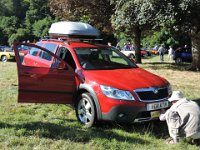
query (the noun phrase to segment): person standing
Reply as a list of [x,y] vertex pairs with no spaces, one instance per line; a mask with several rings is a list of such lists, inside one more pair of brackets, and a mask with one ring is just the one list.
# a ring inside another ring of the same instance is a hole
[[119,42],[117,43],[115,48],[119,50],[120,52],[121,50],[120,43]]
[[112,46],[111,42],[108,42],[107,45],[111,47]]
[[173,59],[173,55],[174,51],[172,47],[173,46],[169,46],[168,53],[168,60],[171,62]]
[[125,51],[129,51],[130,49],[129,50],[129,45],[126,43],[124,43],[123,51],[124,50]]
[[166,120],[168,128],[169,133],[171,138],[169,138],[166,140],[166,144],[175,144],[179,142],[184,138],[189,138],[193,140],[193,142],[198,142],[195,140],[199,140],[200,138],[200,108],[197,104],[196,102],[192,101],[186,99],[181,91],[173,91],[172,96],[168,99],[171,103],[172,101],[172,106],[165,112],[163,109],[161,112],[160,119],[161,121],[165,121]]
[[158,50],[160,58],[160,62],[164,62],[164,53],[165,51],[164,44],[161,44],[161,45]]

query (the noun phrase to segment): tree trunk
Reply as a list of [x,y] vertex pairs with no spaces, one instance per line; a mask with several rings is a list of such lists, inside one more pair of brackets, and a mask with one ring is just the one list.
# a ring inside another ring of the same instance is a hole
[[200,43],[199,45],[200,39],[200,33],[194,33],[194,31],[191,35],[192,47],[192,54],[193,60],[191,66],[191,68],[189,69],[196,71],[200,71]]
[[135,48],[135,54],[136,60],[135,58],[136,63],[142,63],[141,58],[141,51],[140,53],[141,45],[141,29],[140,31],[139,27],[137,27],[133,30],[134,34],[133,32],[134,36],[134,40]]

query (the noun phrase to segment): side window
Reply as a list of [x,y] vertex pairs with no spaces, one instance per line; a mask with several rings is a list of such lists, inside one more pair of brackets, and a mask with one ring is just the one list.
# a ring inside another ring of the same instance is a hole
[[67,50],[65,47],[60,47],[58,52],[58,56],[62,59],[64,60],[66,56]]
[[41,58],[46,60],[51,61],[52,57],[50,54],[44,51],[40,51],[39,56]]
[[62,59],[75,70],[76,69],[76,65],[72,55],[70,51],[66,48],[64,47],[60,47],[58,52],[58,56]]

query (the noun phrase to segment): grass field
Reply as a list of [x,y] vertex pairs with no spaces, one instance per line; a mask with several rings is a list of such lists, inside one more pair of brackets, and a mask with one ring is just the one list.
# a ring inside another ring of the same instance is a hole
[[[166,126],[165,122],[161,122],[157,121],[148,123],[135,124],[123,126],[112,123],[102,123],[98,126],[89,129],[82,126],[77,122],[74,111],[71,107],[64,105],[42,104],[17,104],[17,93],[18,85],[16,67],[15,62],[11,62],[1,63],[0,61],[0,149],[7,150],[11,149],[22,150],[42,150],[73,149],[77,150],[82,149],[91,149],[100,150],[109,149],[113,150],[120,149],[125,150],[129,149],[140,150],[153,150],[157,149],[162,150],[166,150],[170,149],[177,150],[183,149],[194,150],[200,149],[197,145],[191,145],[186,142],[182,142],[176,145],[165,145],[164,141],[168,136],[167,126]],[[174,90],[182,90],[188,99],[194,100],[200,104],[200,72],[190,72],[185,70],[187,63],[182,66],[177,66],[172,63],[159,63],[158,57],[150,57],[152,58],[143,59],[143,64],[139,66],[165,78],[170,82]]]

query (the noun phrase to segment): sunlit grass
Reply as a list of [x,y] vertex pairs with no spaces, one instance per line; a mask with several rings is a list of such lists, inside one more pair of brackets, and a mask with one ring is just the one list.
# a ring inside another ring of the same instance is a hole
[[[164,63],[160,63],[159,61],[159,57],[157,56],[153,56],[153,58],[143,60],[143,64],[141,65],[140,66],[155,74],[156,74],[165,78],[170,82],[173,88],[173,90],[181,90],[185,95],[188,99],[195,100],[199,99],[200,101],[200,72],[196,72],[188,71],[189,65],[191,64],[185,63],[180,66],[175,64],[174,62],[165,61]],[[165,57],[167,58],[167,54]]]
[[[21,104],[17,103],[18,84],[17,77],[16,66],[15,62],[0,63],[0,149],[5,149],[7,150],[12,149],[23,150],[32,149],[36,150],[41,149],[43,150],[72,149],[78,150],[83,149],[101,150],[108,149],[114,150],[119,149],[125,150],[129,149],[140,150],[153,150],[157,149],[162,150],[175,149],[173,150],[188,149],[196,150],[200,147],[183,142],[174,146],[169,146],[164,144],[164,140],[168,137],[167,125],[158,121],[149,123],[139,124],[135,124],[123,126],[116,124],[102,122],[96,127],[88,129],[79,124],[76,119],[74,110],[70,107],[65,105],[41,104]],[[190,99],[200,101],[200,72],[190,72],[185,69],[186,64],[182,66],[177,66],[172,63],[159,63],[159,57],[157,56],[146,59],[143,59],[143,64],[139,65],[139,66],[165,78],[170,82],[174,90],[181,90]]]

